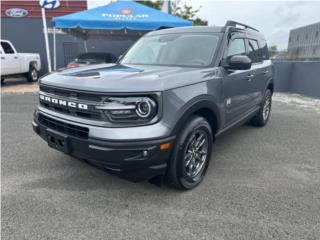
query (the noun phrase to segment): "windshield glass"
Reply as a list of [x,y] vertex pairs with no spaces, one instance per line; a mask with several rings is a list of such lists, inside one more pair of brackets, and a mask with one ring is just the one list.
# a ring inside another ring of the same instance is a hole
[[123,58],[121,62],[123,64],[132,64],[155,65],[169,65],[203,67],[210,65],[219,40],[219,36],[214,34],[200,33],[185,33],[181,34],[177,34],[157,35],[147,36],[140,39],[127,53]]

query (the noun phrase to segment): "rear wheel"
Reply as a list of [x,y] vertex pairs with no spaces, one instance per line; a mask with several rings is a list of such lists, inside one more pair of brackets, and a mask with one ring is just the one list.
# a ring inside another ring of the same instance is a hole
[[203,179],[207,169],[212,149],[212,140],[213,138],[212,131],[209,124],[205,118],[198,116],[193,116],[190,120],[184,127],[178,136],[172,158],[169,165],[168,174],[169,180],[176,188],[186,190],[196,187]]
[[26,75],[28,81],[31,82],[36,82],[38,79],[38,72],[34,66],[32,65],[30,65],[29,70],[29,71]]
[[1,84],[3,84],[5,80],[4,78],[1,78]]
[[253,117],[250,122],[254,126],[262,127],[266,125],[269,119],[271,111],[272,99],[272,93],[270,89],[267,89],[265,93],[262,105],[259,111],[256,116]]

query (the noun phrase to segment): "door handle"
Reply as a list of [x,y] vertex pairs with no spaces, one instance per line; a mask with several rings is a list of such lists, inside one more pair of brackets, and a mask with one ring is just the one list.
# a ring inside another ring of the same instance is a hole
[[1,59],[5,59],[5,57],[1,57]]
[[252,74],[250,74],[246,76],[247,80],[247,81],[251,82],[253,77],[255,76]]
[[18,59],[17,55],[16,57],[15,55],[14,59]]
[[262,73],[265,75],[266,75],[270,72],[267,70]]

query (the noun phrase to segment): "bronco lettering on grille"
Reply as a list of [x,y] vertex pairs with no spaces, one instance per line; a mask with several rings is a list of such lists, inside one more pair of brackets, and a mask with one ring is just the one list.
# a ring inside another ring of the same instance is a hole
[[85,104],[74,102],[64,100],[51,97],[42,95],[43,94],[39,94],[39,97],[40,101],[48,102],[56,104],[62,106],[64,106],[72,108],[76,108],[86,110],[88,109],[88,105],[86,104]]

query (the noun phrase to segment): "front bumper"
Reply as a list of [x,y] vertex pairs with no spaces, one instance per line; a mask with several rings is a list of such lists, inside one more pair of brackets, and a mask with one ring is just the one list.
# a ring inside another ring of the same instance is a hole
[[[32,124],[34,132],[35,132],[48,143],[49,146],[77,158],[84,159],[115,174],[132,181],[141,181],[150,179],[156,176],[165,174],[168,162],[175,137],[171,137],[139,141],[135,140],[117,141],[110,140],[110,135],[107,140],[91,138],[89,133],[88,137],[71,135],[67,132],[63,131],[63,128],[57,128],[53,127],[49,124],[44,124],[39,118],[39,114],[35,114]],[[170,143],[170,148],[163,150],[160,149],[160,145],[164,143]],[[58,119],[62,123],[65,121]]]

